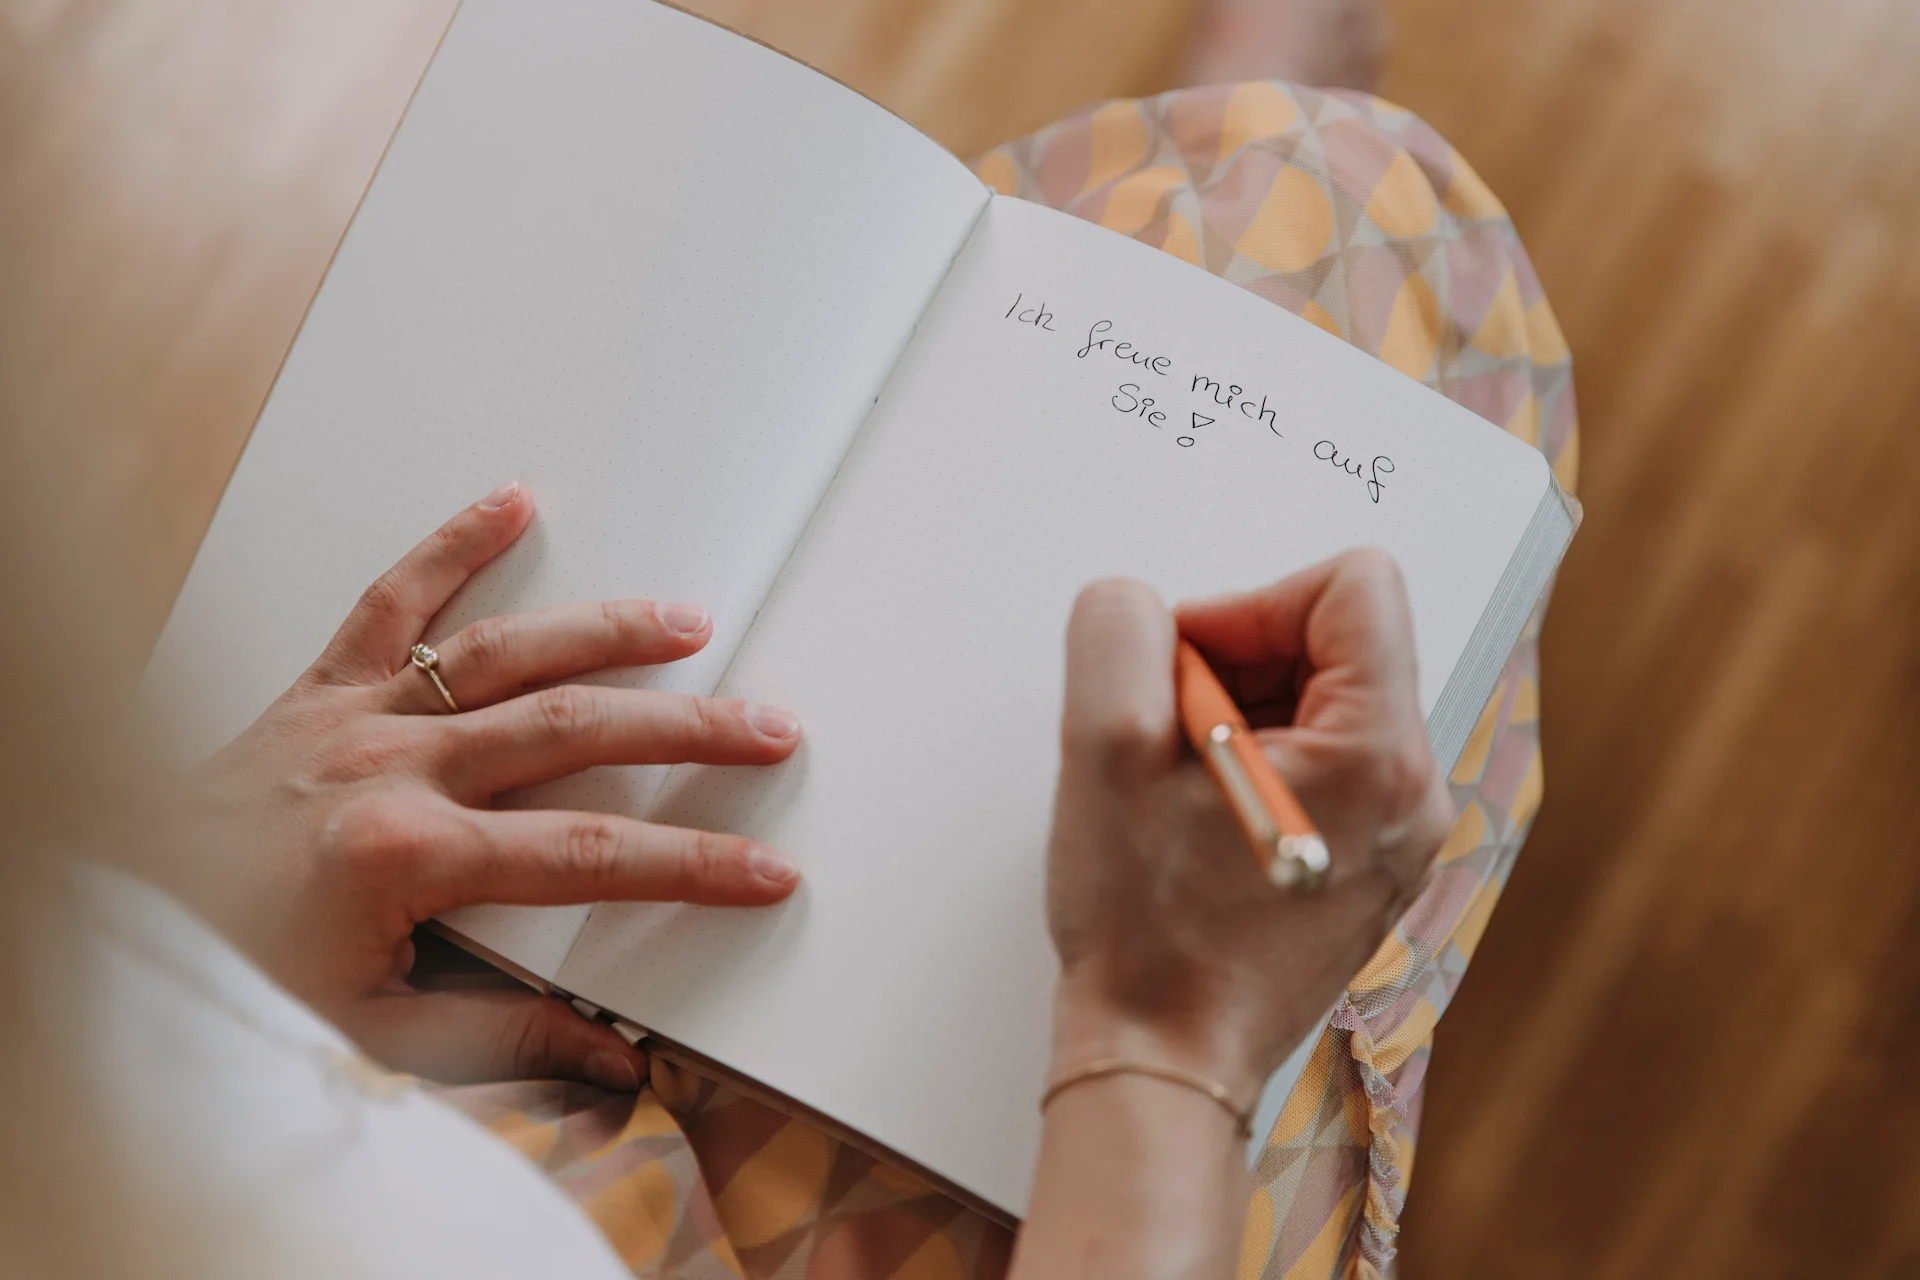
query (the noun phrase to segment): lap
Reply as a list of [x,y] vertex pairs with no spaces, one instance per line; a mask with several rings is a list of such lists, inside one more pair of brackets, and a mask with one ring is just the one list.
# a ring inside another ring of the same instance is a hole
[[[1551,309],[1505,210],[1462,158],[1415,115],[1370,97],[1259,81],[1108,103],[987,153],[974,168],[995,190],[1057,207],[1181,257],[1321,326],[1541,449],[1571,492],[1579,458],[1570,359]],[[659,1062],[638,1099],[545,1082],[450,1090],[444,1094],[546,1167],[598,1222],[638,1276],[819,1276],[863,1280],[932,1276],[992,1280],[1007,1269],[1009,1234],[913,1179],[716,1083]],[[1451,778],[1460,816],[1427,890],[1348,989],[1257,1163],[1240,1275],[1281,1277],[1382,1273],[1391,1261],[1433,1030],[1471,958],[1542,795],[1535,615]]]

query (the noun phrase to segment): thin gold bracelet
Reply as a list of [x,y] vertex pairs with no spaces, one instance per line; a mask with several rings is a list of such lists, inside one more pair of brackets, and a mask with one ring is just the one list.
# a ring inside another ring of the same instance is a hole
[[1253,1109],[1239,1107],[1226,1087],[1202,1075],[1178,1067],[1120,1058],[1107,1058],[1096,1060],[1066,1073],[1050,1083],[1040,1101],[1040,1108],[1043,1112],[1058,1095],[1070,1087],[1091,1080],[1126,1074],[1143,1075],[1165,1081],[1199,1092],[1221,1106],[1234,1120],[1241,1141],[1251,1141]]

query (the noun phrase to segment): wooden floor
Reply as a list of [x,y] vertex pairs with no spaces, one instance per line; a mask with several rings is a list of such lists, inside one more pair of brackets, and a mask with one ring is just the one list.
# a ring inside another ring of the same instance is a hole
[[[1920,10],[1908,0],[1392,0],[1400,32],[1387,90],[1449,134],[1512,206],[1577,353],[1589,519],[1565,572],[1547,634],[1547,807],[1441,1038],[1404,1244],[1407,1277],[1920,1277],[1920,822],[1920,128]],[[19,0],[0,11],[0,422],[29,436],[74,506],[123,531],[145,623],[125,640],[131,671],[170,600],[286,343],[451,1]],[[850,81],[966,153],[1098,97],[1165,87],[1189,13],[1185,0],[708,0],[704,8]]]
[[1564,574],[1546,638],[1547,800],[1538,826],[1441,1037],[1407,1234],[1408,1276],[1755,1277],[1920,1276],[1920,691],[1920,75],[1920,7],[1882,0],[1407,0],[1390,89],[1456,140],[1513,208],[1573,345],[1585,433],[1583,492],[1590,516]]

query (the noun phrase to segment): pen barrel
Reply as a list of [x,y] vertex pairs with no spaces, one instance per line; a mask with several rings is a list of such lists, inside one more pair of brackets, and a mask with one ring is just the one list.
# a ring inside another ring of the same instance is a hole
[[1281,836],[1304,836],[1317,834],[1317,829],[1294,794],[1282,783],[1275,767],[1267,758],[1260,742],[1250,729],[1230,727],[1227,744],[1246,776],[1247,782],[1271,818]]
[[1325,842],[1220,681],[1197,650],[1183,638],[1176,648],[1176,689],[1178,710],[1188,737],[1222,793],[1263,873],[1277,886],[1311,892],[1320,889],[1331,864]]
[[1202,759],[1253,850],[1264,872],[1271,873],[1273,860],[1278,856],[1281,833],[1270,817],[1243,762],[1233,748],[1230,735],[1222,733],[1204,739],[1199,747]]
[[[1324,840],[1300,811],[1293,830],[1285,830],[1275,821],[1275,806],[1261,780],[1274,775],[1271,764],[1251,769],[1243,753],[1249,743],[1257,751],[1258,745],[1249,730],[1218,726],[1201,747],[1201,755],[1244,835],[1263,874],[1278,887],[1314,892],[1322,886],[1331,861]],[[1297,812],[1297,801],[1289,806]]]
[[1202,751],[1212,732],[1219,725],[1242,729],[1247,727],[1244,718],[1204,658],[1190,642],[1181,639],[1176,646],[1176,686],[1178,710],[1187,736],[1197,751]]

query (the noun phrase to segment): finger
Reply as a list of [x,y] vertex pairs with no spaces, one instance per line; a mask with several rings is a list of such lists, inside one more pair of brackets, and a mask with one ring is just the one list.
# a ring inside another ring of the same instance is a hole
[[545,810],[473,811],[470,838],[448,842],[419,868],[418,890],[428,911],[435,913],[478,902],[520,905],[559,905],[609,901],[665,901],[724,906],[767,905],[789,896],[799,882],[799,872],[788,857],[745,837],[642,822],[617,815]]
[[443,721],[447,734],[442,779],[456,796],[469,801],[579,772],[592,766],[681,763],[770,764],[785,759],[800,742],[800,725],[791,711],[733,700],[703,698],[657,691],[561,684]]
[[418,641],[429,621],[476,571],[497,557],[515,541],[533,516],[533,505],[523,486],[511,481],[459,513],[427,537],[365,591],[315,666],[322,674],[339,681],[368,682],[388,679],[405,664],[410,647]]
[[444,1083],[531,1079],[576,1079],[618,1092],[635,1093],[646,1076],[645,1056],[606,1024],[587,1020],[563,1000],[526,991],[472,991],[437,993],[403,993],[379,997],[355,1010],[353,1034],[367,1053],[392,1068]]
[[1205,652],[1245,702],[1291,696],[1296,664],[1305,662],[1308,685],[1321,673],[1337,673],[1342,680],[1400,702],[1418,703],[1411,616],[1404,583],[1396,564],[1386,553],[1368,548],[1350,551],[1255,592],[1180,605],[1176,613],[1181,633]]
[[1063,717],[1063,743],[1067,756],[1100,767],[1138,768],[1171,761],[1178,752],[1178,729],[1174,703],[1174,651],[1176,634],[1172,617],[1152,589],[1132,580],[1112,579],[1090,584],[1077,598],[1068,624],[1066,690]]
[[[518,695],[529,687],[612,668],[671,662],[699,651],[712,635],[708,612],[697,605],[628,600],[574,605],[530,613],[493,617],[476,622],[435,647],[439,656],[437,670],[462,709],[473,710]],[[434,685],[419,672],[404,667],[388,680],[390,703],[395,710],[438,715],[448,710]]]

